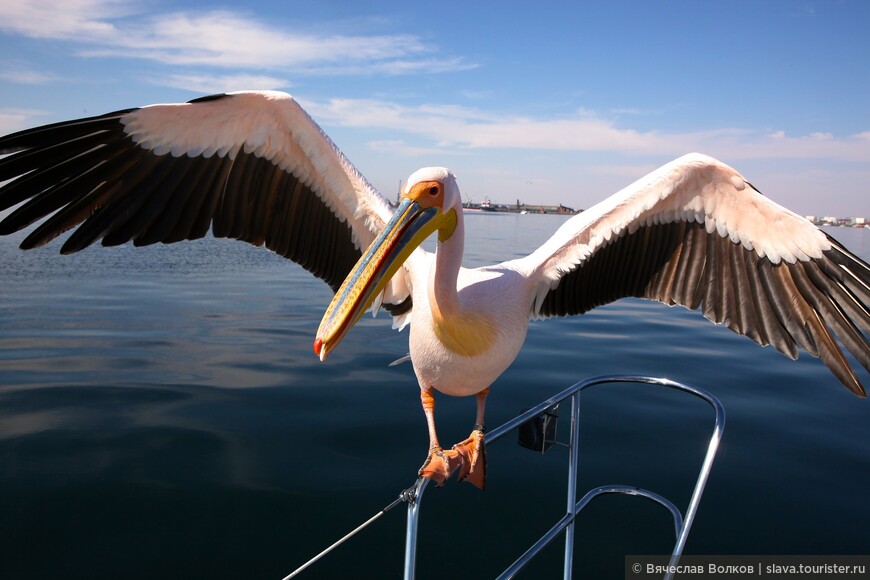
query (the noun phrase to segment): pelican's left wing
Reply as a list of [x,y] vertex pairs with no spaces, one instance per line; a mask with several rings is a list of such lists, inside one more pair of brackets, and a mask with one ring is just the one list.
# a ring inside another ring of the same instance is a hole
[[[0,223],[0,235],[12,233],[47,218],[23,240],[22,249],[40,246],[72,228],[79,227],[60,248],[63,253],[73,253],[101,239],[103,245],[168,243],[203,237],[211,227],[215,237],[234,238],[268,248],[296,262],[337,289],[365,247],[369,245],[393,213],[387,202],[359,173],[291,96],[277,91],[231,93],[196,99],[188,103],[154,105],[34,128],[0,138],[0,182],[11,180],[0,188],[0,211],[19,206]],[[390,296],[397,304],[404,296]]]
[[809,222],[759,194],[737,171],[711,158],[693,153],[666,165],[594,207],[568,220],[539,250],[515,263],[534,285],[530,313],[535,318],[579,314],[626,296],[640,297],[700,310],[711,321],[722,324],[762,345],[770,344],[792,358],[797,358],[797,346],[821,358],[843,384],[858,395],[865,392],[838,345],[835,337],[870,371],[870,266]]

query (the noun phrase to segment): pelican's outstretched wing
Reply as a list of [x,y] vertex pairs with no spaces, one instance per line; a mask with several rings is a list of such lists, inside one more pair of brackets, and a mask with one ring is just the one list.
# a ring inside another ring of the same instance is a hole
[[[0,211],[21,204],[0,223],[0,234],[10,234],[47,217],[20,245],[25,249],[37,247],[78,226],[60,250],[64,253],[76,252],[101,239],[103,245],[168,243],[203,237],[211,227],[215,237],[234,238],[268,248],[296,262],[337,289],[360,255],[393,213],[385,199],[375,191],[290,95],[277,92],[240,92],[202,98],[183,104],[155,105],[39,127],[0,138],[0,154],[10,154],[0,161],[0,181],[12,180],[0,189]],[[389,299],[397,303],[405,297],[396,294]]]
[[711,321],[722,324],[762,345],[770,344],[792,358],[797,358],[797,346],[822,359],[838,379],[855,394],[866,395],[834,336],[870,371],[870,266],[809,222],[760,195],[737,171],[711,158],[693,153],[669,163],[603,202],[569,220],[533,254],[517,262],[535,284],[531,315],[535,318],[579,314],[626,296],[640,297],[700,310]]

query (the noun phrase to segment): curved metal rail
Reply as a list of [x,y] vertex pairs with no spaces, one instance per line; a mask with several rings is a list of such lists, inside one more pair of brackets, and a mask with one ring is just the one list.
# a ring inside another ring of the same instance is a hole
[[[543,414],[556,405],[570,398],[571,403],[566,512],[548,531],[500,575],[499,579],[513,578],[542,550],[561,534],[565,532],[565,549],[563,575],[565,579],[571,578],[573,569],[574,523],[578,513],[594,499],[605,494],[619,493],[646,498],[663,506],[670,512],[674,520],[676,539],[670,563],[675,564],[682,553],[698,508],[724,430],[725,411],[720,401],[705,390],[668,379],[633,375],[606,375],[583,380],[515,417],[487,434],[486,443],[490,445],[521,425]],[[589,491],[578,502],[577,492],[579,441],[580,395],[583,391],[594,386],[615,383],[640,383],[670,388],[696,396],[709,403],[715,412],[715,423],[705,456],[685,515],[669,500],[653,492],[635,487],[620,485],[602,486]],[[420,504],[428,479],[420,479],[409,491],[404,578],[413,580],[415,572],[417,531],[420,514]]]

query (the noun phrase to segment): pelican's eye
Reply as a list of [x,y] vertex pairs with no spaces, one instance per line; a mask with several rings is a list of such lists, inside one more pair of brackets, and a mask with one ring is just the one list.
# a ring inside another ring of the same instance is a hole
[[444,192],[444,185],[438,181],[434,180],[428,180],[419,182],[410,187],[408,193],[404,196],[416,201],[426,207],[432,207],[436,206],[440,207],[443,200]]

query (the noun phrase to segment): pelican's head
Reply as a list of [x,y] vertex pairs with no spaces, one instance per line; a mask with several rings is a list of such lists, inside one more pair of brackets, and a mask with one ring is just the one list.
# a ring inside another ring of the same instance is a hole
[[461,198],[454,174],[445,168],[425,168],[412,173],[405,187],[398,206],[392,218],[365,252],[344,281],[324,314],[314,342],[314,352],[323,360],[370,306],[399,268],[416,248],[434,232],[438,231],[439,241],[445,241],[453,235],[461,208]]

